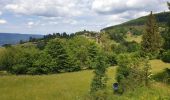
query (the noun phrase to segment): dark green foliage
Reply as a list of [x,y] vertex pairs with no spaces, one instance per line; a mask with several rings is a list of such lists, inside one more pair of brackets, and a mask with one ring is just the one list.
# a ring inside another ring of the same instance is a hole
[[168,7],[170,10],[170,2],[167,2]]
[[[169,50],[168,49],[170,50],[170,15],[168,16],[167,25],[167,29],[162,35],[164,39],[164,45],[163,46],[165,50]],[[168,6],[170,10],[170,3],[168,1]]]
[[152,15],[152,11],[151,14],[150,14],[146,23],[146,28],[144,33],[142,39],[141,47],[143,55],[147,55],[151,56],[149,55],[153,56],[157,56],[159,52],[162,45],[162,39],[158,29],[158,26],[155,18],[153,14]]
[[11,47],[11,44],[3,44],[2,47],[9,48],[7,47]]
[[157,81],[163,82],[169,84],[170,84],[170,69],[166,68],[163,72],[158,73],[153,76],[153,80],[154,79]]
[[77,36],[71,39],[67,42],[67,50],[69,54],[70,55],[72,56],[79,66],[81,66],[82,69],[86,69],[90,68],[90,69],[95,67],[97,62],[96,62],[95,58],[96,60],[97,55],[99,55],[100,48],[98,46],[95,42],[91,41],[90,41],[86,38],[82,36]]
[[96,59],[99,54],[99,49],[95,43],[93,42],[91,43],[90,43],[87,49],[88,49],[88,57],[89,61],[88,59],[89,65],[89,67],[90,69],[95,68],[97,62]]
[[11,66],[13,66],[17,59],[15,59],[17,56],[18,50],[16,48],[12,47],[7,47],[6,49],[5,47],[5,51],[4,49],[2,53],[1,52],[0,65],[3,67],[1,69],[9,71],[11,70]]
[[113,66],[117,64],[116,57],[118,56],[114,53],[109,53],[111,52],[107,53],[106,54],[107,60],[109,65]]
[[65,70],[70,71],[74,70],[73,68],[76,66],[72,60],[73,59],[70,59],[65,47],[64,46],[64,40],[58,39],[53,39],[55,40],[51,40],[48,44],[45,51],[51,56],[52,60],[51,63],[52,61],[53,67],[53,72],[65,72]]
[[48,74],[53,72],[53,67],[51,63],[52,59],[49,55],[44,52],[40,52],[38,59],[34,62],[33,66],[29,68],[28,69],[27,73],[30,74]]
[[[7,47],[1,52],[0,63],[0,69],[2,70],[6,70],[11,73],[16,74],[33,74],[31,75],[38,74],[49,74],[54,73],[69,72],[78,71],[82,69],[90,69],[95,68],[98,63],[96,59],[98,55],[100,55],[99,51],[102,51],[98,45],[94,42],[83,36],[75,36],[77,37],[72,37],[72,39],[63,39],[59,38],[48,40],[50,41],[46,43],[42,40],[37,42],[37,44],[27,45],[28,44],[23,44],[20,46],[15,46]],[[40,44],[43,43],[42,45]]]
[[4,67],[3,69],[8,71],[9,72],[16,74],[27,74],[28,69],[32,67],[34,62],[37,60],[39,54],[37,49],[33,48],[34,47],[29,48],[13,47],[9,47],[8,49],[7,47],[1,57],[1,61],[0,61],[2,66]]
[[44,41],[38,41],[36,46],[37,46],[38,49],[43,50],[45,48],[46,44]]
[[118,54],[127,52],[127,47],[123,45],[119,44],[117,45],[112,45],[112,48],[113,52]]
[[140,58],[130,55],[121,54],[118,58],[118,64],[119,66],[117,70],[116,79],[118,82],[121,88],[125,90],[125,91],[129,90],[133,90],[138,87],[143,86],[148,86],[149,84],[149,77],[151,73],[150,72],[150,65],[148,63],[148,59],[146,58]]
[[161,59],[165,62],[166,62],[170,63],[170,50],[163,52]]
[[138,37],[138,35],[142,35],[143,32],[141,28],[140,30],[139,27],[132,27],[131,26],[130,31],[133,35],[137,35]]
[[139,51],[140,49],[140,44],[135,42],[136,41],[128,42],[126,41],[121,43],[117,45],[114,45],[113,43],[112,48],[113,52],[116,53],[121,54],[119,53],[123,53],[130,52],[128,53]]
[[125,46],[126,46],[127,50],[127,52],[135,52],[140,50],[140,44],[136,43],[138,42],[133,41],[131,42],[125,42],[121,44]]
[[99,55],[96,59],[98,62],[95,69],[94,74],[95,74],[92,81],[91,86],[91,93],[94,94],[101,90],[104,90],[106,87],[106,80],[107,82],[106,73],[106,69],[108,66],[106,62],[106,58],[101,55]]
[[124,40],[125,34],[126,34],[128,30],[125,28],[116,28],[112,30],[110,30],[104,31],[109,34],[110,38],[117,42],[122,42],[126,40]]

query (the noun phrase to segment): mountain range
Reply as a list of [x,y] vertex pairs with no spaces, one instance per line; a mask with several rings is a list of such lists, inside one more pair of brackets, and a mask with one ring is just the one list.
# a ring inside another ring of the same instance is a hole
[[24,41],[28,41],[30,37],[35,38],[39,38],[43,37],[43,35],[39,35],[27,34],[11,33],[0,33],[0,46],[4,45],[5,44],[16,44],[20,42],[20,40]]

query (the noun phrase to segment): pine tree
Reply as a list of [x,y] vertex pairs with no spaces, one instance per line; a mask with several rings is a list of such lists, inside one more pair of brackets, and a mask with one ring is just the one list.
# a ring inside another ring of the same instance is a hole
[[[165,50],[169,50],[168,49],[170,50],[170,17],[169,15],[169,19],[167,23],[167,28],[168,26],[167,33],[166,31],[163,35],[164,41],[164,46],[163,46]],[[170,3],[168,1],[167,5],[168,3],[168,7],[170,11]]]
[[145,31],[142,38],[142,44],[141,42],[142,48],[142,50],[144,54],[149,54],[153,55],[158,54],[162,45],[162,40],[161,36],[159,32],[158,26],[156,20],[156,19],[152,13],[152,11],[148,18],[147,23],[146,21]]
[[170,2],[167,2],[169,10],[170,10]]

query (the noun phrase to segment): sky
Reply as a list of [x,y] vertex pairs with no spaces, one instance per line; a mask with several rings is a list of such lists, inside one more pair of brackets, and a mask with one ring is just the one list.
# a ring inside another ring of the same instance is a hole
[[110,26],[119,24],[135,18],[142,17],[140,16],[148,15],[152,10],[155,14],[156,13],[169,10],[168,9],[166,3],[166,2],[170,0],[0,0],[0,32],[9,33],[35,34],[46,34],[60,32],[64,32],[71,33],[83,30],[98,31],[99,31],[103,28]]

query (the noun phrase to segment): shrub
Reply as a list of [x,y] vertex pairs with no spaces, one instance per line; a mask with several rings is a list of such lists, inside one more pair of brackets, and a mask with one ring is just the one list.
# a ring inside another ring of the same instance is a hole
[[170,69],[166,68],[163,72],[158,73],[153,76],[153,80],[154,79],[157,81],[159,81],[170,84]]
[[166,62],[170,63],[170,50],[168,50],[168,51],[163,53],[162,55],[162,59],[165,63]]
[[116,65],[117,63],[116,59],[117,55],[114,53],[109,53],[111,52],[107,53],[106,52],[107,60],[108,64],[112,66]]
[[107,80],[106,73],[107,70],[106,69],[108,66],[106,62],[106,58],[100,55],[100,56],[97,57],[97,60],[98,62],[95,68],[94,73],[95,74],[91,83],[91,90],[90,91],[92,95],[98,93],[100,91],[104,91],[106,87]]
[[121,54],[118,58],[118,62],[119,68],[118,66],[116,78],[118,82],[123,89],[125,88],[127,90],[133,90],[137,87],[142,86],[148,86],[149,84],[149,77],[151,73],[150,72],[150,66],[148,62],[148,59],[144,58],[141,58],[135,57],[131,55]]
[[22,64],[17,64],[11,67],[13,68],[10,70],[11,73],[16,74],[26,74],[27,70],[27,66],[26,66]]

